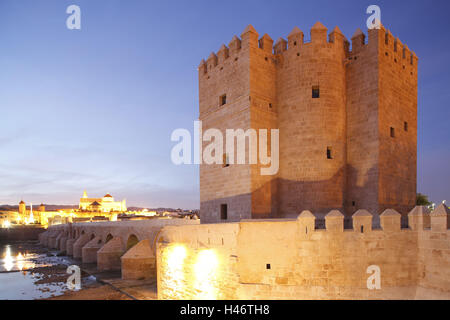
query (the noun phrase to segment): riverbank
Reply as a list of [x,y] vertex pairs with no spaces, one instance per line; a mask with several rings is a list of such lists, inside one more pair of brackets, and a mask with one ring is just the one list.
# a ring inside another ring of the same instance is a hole
[[96,282],[96,283],[83,288],[78,291],[67,291],[62,295],[40,300],[132,300],[130,297],[120,292],[108,285]]
[[4,243],[7,244],[13,242],[34,241],[38,240],[39,234],[45,232],[46,229],[40,225],[19,225],[17,226],[13,225],[8,228],[0,228],[0,243]]
[[122,280],[120,271],[110,272],[99,272],[96,268],[96,264],[81,264],[80,267],[84,275],[89,277],[95,279],[95,283],[82,284],[82,290],[76,291],[66,291],[62,295],[49,298],[44,300],[157,300],[157,287],[156,280]]
[[[121,280],[121,271],[99,272],[95,264],[83,264],[79,261],[66,256],[60,256],[57,250],[50,250],[41,246],[35,241],[27,241],[23,242],[12,242],[8,244],[0,244],[0,300],[142,300],[157,300],[156,280]],[[78,265],[81,270],[81,290],[75,291],[68,290],[67,281],[68,277],[67,268],[71,265]]]
[[35,241],[21,241],[0,244],[0,300],[28,300],[51,299],[76,299],[89,300],[94,299],[98,300],[127,299],[126,295],[108,285],[98,282],[96,277],[82,270],[81,277],[82,290],[78,291],[71,291],[67,286],[67,280],[70,275],[66,272],[69,265],[79,264],[69,257],[62,256],[58,256],[56,251],[52,251],[42,247]]

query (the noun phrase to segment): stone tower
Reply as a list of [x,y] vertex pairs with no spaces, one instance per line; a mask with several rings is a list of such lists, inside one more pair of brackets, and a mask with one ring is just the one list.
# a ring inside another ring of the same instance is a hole
[[416,198],[417,142],[417,73],[418,57],[388,31],[382,27],[368,31],[368,44],[364,35],[359,29],[352,38],[352,51],[348,53],[348,61],[346,69],[347,103],[347,181],[345,204],[346,213],[351,213],[362,207],[380,213],[389,207],[405,214],[414,207]]
[[22,199],[19,204],[19,215],[21,216],[25,216],[26,212],[26,204]]
[[414,206],[416,193],[417,123],[417,58],[409,49],[382,27],[368,31],[369,37],[367,44],[363,32],[358,29],[352,38],[352,48],[337,26],[329,35],[327,28],[318,22],[310,30],[310,41],[305,41],[303,32],[296,27],[288,36],[288,41],[281,38],[273,45],[273,40],[266,34],[260,37],[252,26],[248,26],[239,38],[235,36],[228,47],[224,45],[199,65],[199,118],[202,122],[202,131],[215,127],[225,133],[225,129],[279,129],[279,172],[272,176],[261,176],[259,164],[200,164],[200,192],[201,202],[200,215],[202,222],[235,221],[246,218],[283,217],[297,216],[303,209],[321,214],[336,208],[349,215],[362,208],[378,214],[388,207],[405,213]]

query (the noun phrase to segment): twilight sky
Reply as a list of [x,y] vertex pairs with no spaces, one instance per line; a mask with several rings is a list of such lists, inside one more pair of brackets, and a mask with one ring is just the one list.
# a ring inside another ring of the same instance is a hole
[[[193,129],[193,122],[198,116],[197,67],[201,59],[218,50],[222,43],[228,44],[234,34],[239,36],[248,24],[252,24],[261,36],[266,32],[275,40],[280,36],[285,38],[295,25],[304,31],[306,40],[313,24],[319,19],[330,31],[337,25],[349,39],[358,27],[366,32],[366,9],[371,3],[381,6],[381,22],[419,57],[418,166],[418,191],[427,194],[434,201],[450,200],[450,89],[450,42],[448,38],[450,1],[296,1],[277,0],[228,1],[74,0],[0,0],[0,204],[16,204],[22,199],[29,203],[76,204],[85,188],[90,196],[101,196],[108,192],[118,199],[126,198],[129,205],[154,207],[163,206],[191,208],[199,208],[199,174],[197,166],[174,166],[170,159],[170,151],[174,144],[169,138],[175,128]],[[72,4],[81,6],[82,30],[67,30],[66,25],[66,8]]]

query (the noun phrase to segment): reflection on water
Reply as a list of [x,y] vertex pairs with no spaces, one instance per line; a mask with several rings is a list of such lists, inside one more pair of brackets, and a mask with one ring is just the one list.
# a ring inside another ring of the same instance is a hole
[[37,267],[43,267],[51,265],[51,262],[49,263],[42,261],[37,261],[42,258],[46,255],[42,254],[33,253],[26,249],[17,248],[10,245],[0,246],[0,271],[19,271],[31,269]]
[[5,255],[3,259],[4,263],[4,267],[6,271],[10,271],[13,267],[14,266],[13,259],[11,255],[11,252],[9,244],[7,247],[6,245]]
[[36,268],[70,264],[66,257],[57,257],[52,254],[48,254],[36,245],[23,244],[5,245],[0,245],[0,300],[11,299],[27,300],[45,298],[61,295],[68,290],[66,283],[59,279],[56,281],[46,281],[45,274],[41,273],[42,269],[34,269]]
[[39,280],[42,276],[38,273],[25,272],[20,272],[0,273],[0,300],[28,300],[46,298],[63,294],[67,289],[66,284],[61,282],[55,283],[36,284],[35,282]]

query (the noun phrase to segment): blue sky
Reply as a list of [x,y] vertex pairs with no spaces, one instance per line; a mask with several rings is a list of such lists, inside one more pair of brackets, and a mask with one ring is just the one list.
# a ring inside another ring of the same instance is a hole
[[[261,35],[268,33],[274,40],[287,35],[296,25],[308,36],[310,27],[318,20],[331,30],[336,24],[349,39],[358,26],[365,31],[366,9],[371,3],[381,6],[383,24],[419,56],[418,191],[428,194],[433,201],[450,200],[450,128],[449,124],[450,44],[448,37],[450,4],[446,1],[243,1],[231,1],[55,0],[0,0],[0,203],[14,204],[23,199],[28,202],[39,203],[72,204],[77,202],[85,188],[91,196],[101,196],[108,191],[118,198],[127,198],[129,205],[154,207],[163,206],[194,208],[199,207],[199,189],[198,166],[174,166],[170,159],[170,151],[174,144],[170,140],[170,135],[175,128],[189,128],[192,132],[193,122],[198,116],[197,66],[201,60],[243,31],[251,23]],[[82,30],[66,29],[66,8],[72,4],[80,5],[82,14]]]

